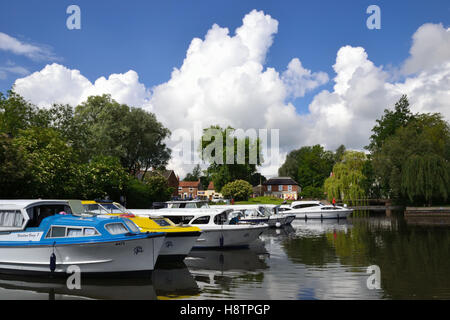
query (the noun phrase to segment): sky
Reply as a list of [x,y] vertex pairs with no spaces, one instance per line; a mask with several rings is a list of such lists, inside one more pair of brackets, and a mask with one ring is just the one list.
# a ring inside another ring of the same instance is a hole
[[[279,130],[278,144],[275,136],[268,143],[266,161],[260,170],[265,176],[274,176],[289,151],[305,145],[320,144],[331,151],[343,144],[349,149],[361,150],[368,142],[371,129],[386,108],[392,108],[402,94],[407,94],[414,112],[439,112],[450,120],[450,2],[446,0],[414,1],[341,0],[293,1],[207,1],[203,0],[153,1],[45,1],[0,1],[0,92],[5,93],[14,86],[15,91],[40,107],[47,107],[53,103],[79,104],[92,94],[110,93],[117,101],[155,113],[157,118],[174,133],[168,144],[173,149],[173,157],[168,166],[182,177],[195,165],[186,160],[186,150],[179,152],[184,145],[175,137],[194,136],[195,127],[207,127],[213,124],[229,125],[245,130],[252,129]],[[66,22],[72,13],[65,12],[71,4],[80,7],[81,29],[68,29]],[[366,10],[372,4],[380,8],[380,29],[369,29],[366,22],[373,13]]]

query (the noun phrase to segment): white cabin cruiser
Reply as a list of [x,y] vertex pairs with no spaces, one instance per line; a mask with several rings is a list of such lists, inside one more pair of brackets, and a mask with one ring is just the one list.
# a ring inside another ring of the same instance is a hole
[[268,224],[251,224],[237,223],[236,218],[240,212],[234,212],[231,209],[220,206],[220,209],[207,208],[163,209],[129,209],[132,213],[138,216],[162,216],[171,220],[176,224],[187,224],[198,227],[202,230],[202,233],[196,241],[194,248],[213,248],[236,247],[247,247],[255,240],[268,228]]
[[291,214],[295,214],[297,219],[346,219],[354,210],[344,207],[332,205],[326,205],[318,201],[294,201],[290,206],[286,205],[281,205],[280,208],[283,212]]
[[262,222],[266,223],[271,227],[279,227],[290,224],[295,218],[295,215],[288,213],[282,213],[278,211],[279,205],[261,204],[254,205],[240,205],[218,206],[211,206],[211,208],[216,208],[225,207],[231,209],[235,211],[239,211],[243,213],[244,217],[239,219],[240,222]]

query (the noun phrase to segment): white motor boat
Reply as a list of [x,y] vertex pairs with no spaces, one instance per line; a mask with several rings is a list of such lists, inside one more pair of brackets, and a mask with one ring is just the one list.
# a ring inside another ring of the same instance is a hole
[[290,206],[286,205],[280,206],[280,210],[286,213],[295,214],[297,219],[346,219],[354,210],[349,208],[333,205],[326,205],[318,201],[294,201]]
[[233,210],[242,212],[243,217],[238,220],[241,222],[262,222],[266,223],[271,227],[279,227],[287,225],[291,223],[295,219],[295,215],[293,214],[278,211],[279,205],[261,204],[257,204],[253,205],[238,205],[216,206],[211,206],[211,208],[216,208],[225,207]]
[[247,224],[235,223],[234,218],[238,215],[231,209],[221,206],[222,208],[218,209],[209,208],[159,209],[154,210],[150,209],[129,209],[132,213],[138,216],[162,216],[171,220],[176,224],[187,224],[198,227],[203,231],[200,236],[196,241],[194,248],[212,248],[216,247],[220,248],[229,247],[247,247],[255,240],[268,228],[268,224]]
[[0,200],[0,273],[52,273],[65,274],[70,266],[77,266],[82,273],[106,273],[146,271],[153,270],[160,250],[165,238],[165,233],[141,233],[136,225],[130,220],[126,218],[109,216],[100,216],[79,213],[84,211],[79,200],[78,207],[76,201],[52,200],[37,200]]

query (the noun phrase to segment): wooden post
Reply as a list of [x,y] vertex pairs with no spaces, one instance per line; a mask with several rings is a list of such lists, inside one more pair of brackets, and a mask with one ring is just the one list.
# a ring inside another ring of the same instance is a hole
[[391,217],[391,201],[389,200],[385,202],[386,209],[385,213],[386,211],[386,216],[389,217]]

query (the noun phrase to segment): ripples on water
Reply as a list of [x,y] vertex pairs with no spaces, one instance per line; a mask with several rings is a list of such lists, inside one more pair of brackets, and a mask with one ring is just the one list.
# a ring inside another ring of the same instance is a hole
[[[450,227],[409,224],[401,218],[372,217],[368,218],[355,218],[342,221],[310,221],[296,220],[288,228],[267,230],[249,249],[217,250],[195,250],[181,263],[158,265],[156,270],[147,277],[128,279],[82,279],[81,290],[68,290],[64,280],[9,276],[0,275],[0,299],[250,299],[254,300],[353,299],[450,299]],[[372,265],[379,265],[381,273],[381,289],[367,289],[367,268]]]

